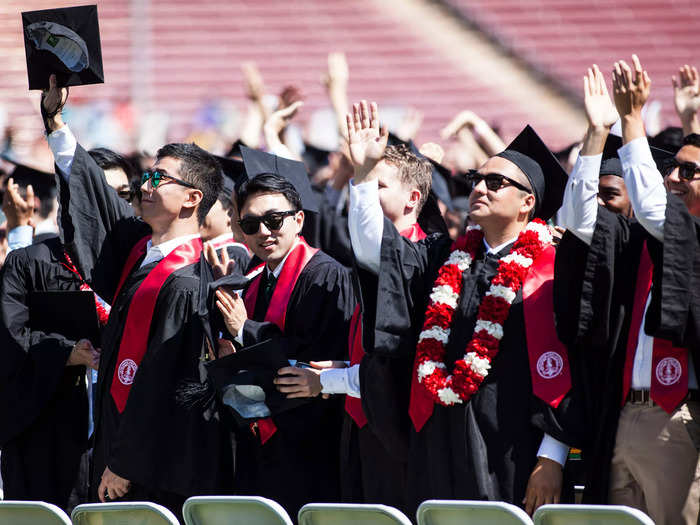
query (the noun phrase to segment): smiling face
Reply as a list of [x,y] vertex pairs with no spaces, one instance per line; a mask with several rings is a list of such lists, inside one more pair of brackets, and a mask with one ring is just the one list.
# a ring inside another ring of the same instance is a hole
[[[157,188],[153,187],[150,179],[141,185],[141,215],[144,221],[156,232],[162,231],[179,218],[188,219],[193,217],[196,222],[196,209],[202,198],[202,194],[200,190],[186,187],[165,178],[163,178]],[[174,178],[182,180],[179,174],[181,160],[170,157],[163,157],[156,162],[152,169]]]
[[[535,204],[535,198],[533,194],[529,194],[506,182],[502,187],[495,191],[488,190],[485,181],[481,180],[473,189],[469,197],[469,216],[471,221],[484,227],[492,225],[496,227],[505,227],[516,221],[526,221]],[[531,186],[526,176],[522,172],[514,163],[501,157],[491,157],[477,172],[482,175],[493,174],[499,174],[509,178],[527,187]]]
[[632,206],[626,188],[624,181],[621,177],[614,175],[600,175],[599,184],[598,203],[614,213],[621,214],[627,217],[631,217],[632,213]]
[[[292,216],[285,217],[279,230],[271,230],[261,221],[257,232],[250,234],[243,233],[245,244],[261,259],[266,262],[271,270],[275,269],[295,244],[296,240],[302,229],[304,221],[304,211],[298,211]],[[247,197],[240,211],[241,220],[251,217],[260,217],[273,212],[282,212],[292,210],[292,205],[282,193],[256,193]]]
[[[696,173],[694,179],[688,180],[679,177],[679,170],[677,166],[670,174],[665,177],[665,185],[669,191],[683,200],[691,214],[700,218],[700,174]],[[700,169],[700,148],[693,145],[684,145],[678,152],[675,158],[680,163],[691,163],[696,165]]]

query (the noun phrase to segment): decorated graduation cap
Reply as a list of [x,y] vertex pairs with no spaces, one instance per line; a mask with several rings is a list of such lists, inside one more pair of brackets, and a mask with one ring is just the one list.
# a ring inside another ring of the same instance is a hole
[[[319,213],[318,200],[312,189],[305,165],[301,162],[295,161],[257,150],[241,146],[241,153],[243,161],[245,179],[249,180],[260,174],[272,174],[280,176],[288,180],[295,188],[301,199],[302,207],[305,211]],[[241,186],[237,184],[236,190]]]
[[97,5],[23,12],[22,19],[29,86],[30,90],[49,88],[49,76],[55,73],[58,87],[89,84],[103,83],[104,79],[97,10]]
[[[599,175],[614,175],[622,177],[623,175],[621,162],[618,155],[618,151],[623,145],[621,136],[609,134],[604,147]],[[650,145],[649,147],[654,161],[658,169],[661,170],[666,161],[675,155],[673,153]]]
[[516,165],[527,177],[536,199],[535,210],[535,217],[546,220],[552,217],[561,205],[568,175],[556,158],[530,125],[527,125],[505,150],[495,156],[507,159]]

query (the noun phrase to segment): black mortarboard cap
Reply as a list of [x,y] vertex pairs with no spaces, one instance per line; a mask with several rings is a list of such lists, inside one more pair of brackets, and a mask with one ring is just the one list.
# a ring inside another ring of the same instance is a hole
[[309,212],[319,212],[318,198],[313,192],[305,165],[301,162],[288,159],[261,151],[241,146],[241,153],[245,170],[245,175],[249,180],[260,174],[274,174],[285,178],[295,187],[302,201],[302,208]]
[[29,86],[29,90],[49,88],[49,75],[55,74],[58,87],[102,83],[104,79],[97,10],[97,5],[23,12],[22,19]]
[[240,349],[235,353],[206,363],[205,367],[209,381],[222,398],[223,403],[231,408],[234,416],[240,423],[277,414],[307,403],[309,399],[287,399],[285,394],[279,393],[273,381],[279,369],[290,365],[282,346],[270,340]]
[[231,196],[235,189],[241,185],[246,180],[244,165],[242,161],[225,157],[215,155],[215,157],[222,169],[223,176],[223,185],[222,194],[225,194],[228,199],[231,199]]
[[561,205],[568,176],[553,154],[530,125],[527,125],[505,150],[497,155],[514,163],[525,175],[529,181],[536,199],[535,216],[543,220],[547,220],[553,216]]
[[670,126],[665,128],[653,137],[648,137],[649,145],[671,153],[674,155],[680,150],[683,145],[683,140],[684,136],[682,128],[674,126]]
[[241,139],[237,139],[233,144],[226,155],[226,157],[235,157],[237,161],[241,156],[241,146],[245,146],[245,143]]
[[41,200],[56,197],[56,182],[54,174],[42,171],[19,163],[7,156],[2,155],[1,158],[15,166],[7,178],[13,178],[15,183],[24,188],[29,185],[32,185],[35,195]]
[[[609,134],[604,147],[601,166],[600,175],[615,175],[618,173],[613,173],[609,168],[619,165],[619,176],[622,176],[622,167],[618,155],[618,151],[623,145],[621,136]],[[671,152],[650,145],[649,147],[654,161],[660,171],[666,160],[674,156]],[[604,167],[608,170],[604,172]]]
[[328,165],[329,163],[329,157],[332,152],[328,150],[322,149],[309,144],[305,143],[305,148],[302,157],[303,161],[307,168],[309,173],[314,174],[320,169]]
[[423,156],[425,158],[429,161],[433,168],[432,175],[432,183],[431,187],[432,191],[438,199],[444,203],[449,210],[453,210],[454,209],[451,196],[450,187],[448,182],[451,177],[451,172],[447,168],[427,157]]

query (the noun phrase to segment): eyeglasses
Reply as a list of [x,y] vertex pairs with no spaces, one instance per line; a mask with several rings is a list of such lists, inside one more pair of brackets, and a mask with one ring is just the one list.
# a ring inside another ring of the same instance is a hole
[[194,185],[185,181],[178,179],[158,170],[153,170],[149,171],[145,171],[142,176],[141,183],[142,184],[146,183],[150,178],[151,184],[154,189],[158,187],[162,180],[169,180],[176,184],[193,189],[198,189]]
[[661,170],[663,176],[665,177],[669,175],[677,168],[679,168],[679,178],[689,181],[693,180],[696,174],[700,173],[700,167],[693,163],[689,162],[679,162],[674,158],[670,158],[663,162]]
[[248,235],[252,235],[258,232],[261,223],[265,225],[270,231],[278,231],[282,226],[283,222],[286,217],[293,216],[298,212],[293,210],[287,210],[289,211],[275,212],[271,212],[261,216],[248,216],[238,221],[243,233]]
[[531,190],[522,184],[510,178],[500,174],[495,173],[491,173],[484,175],[479,173],[475,170],[470,170],[467,175],[467,179],[473,188],[477,186],[482,180],[484,181],[488,190],[493,191],[497,191],[504,186],[506,182],[510,185],[515,187],[530,194],[533,192]]

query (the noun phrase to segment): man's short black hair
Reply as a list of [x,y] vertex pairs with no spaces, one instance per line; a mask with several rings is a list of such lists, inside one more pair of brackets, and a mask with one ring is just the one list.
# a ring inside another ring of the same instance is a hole
[[250,196],[257,194],[268,193],[278,193],[283,195],[287,200],[294,211],[300,211],[302,208],[301,197],[293,185],[285,178],[279,175],[273,174],[260,174],[245,182],[239,189],[237,193],[237,199],[238,211],[242,210],[243,206]]
[[123,170],[128,180],[130,180],[138,174],[136,168],[128,158],[111,150],[104,148],[95,148],[88,151],[88,153],[100,168],[104,171],[116,168]]
[[684,137],[683,141],[683,145],[691,145],[700,148],[700,134],[695,133],[691,133]]
[[223,177],[220,166],[214,156],[193,143],[170,143],[159,149],[156,156],[157,160],[167,157],[173,158],[181,161],[178,175],[185,181],[193,185],[202,192],[203,196],[197,211],[198,223],[202,225],[209,211],[216,201],[223,185]]

